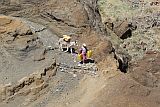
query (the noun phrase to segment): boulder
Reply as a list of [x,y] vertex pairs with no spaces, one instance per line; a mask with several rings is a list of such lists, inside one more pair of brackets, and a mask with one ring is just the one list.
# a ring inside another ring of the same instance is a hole
[[0,26],[4,26],[11,23],[12,21],[12,19],[6,16],[0,16]]
[[126,20],[123,21],[118,23],[117,23],[115,27],[114,26],[114,31],[118,37],[122,38],[120,39],[125,39],[132,36],[132,30],[130,26],[128,21]]
[[2,26],[0,26],[0,34],[2,34],[6,32],[6,28]]

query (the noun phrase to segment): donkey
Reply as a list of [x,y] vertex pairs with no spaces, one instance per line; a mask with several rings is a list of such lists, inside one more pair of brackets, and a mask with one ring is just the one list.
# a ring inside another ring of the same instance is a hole
[[78,46],[77,40],[76,40],[72,42],[70,42],[68,47],[70,50],[71,54],[75,53],[75,51],[74,46]]
[[65,52],[69,51],[68,50],[68,48],[69,42],[67,42],[63,39],[65,38],[60,38],[58,41],[58,43],[60,51],[64,51],[65,47],[67,50]]
[[72,55],[74,52],[74,46],[78,46],[77,40],[76,40],[72,42],[68,41],[69,42],[64,41],[63,37],[62,39],[61,37],[58,42],[59,46],[59,48],[62,52],[63,51],[65,47],[67,49],[63,52],[67,52],[70,51]]

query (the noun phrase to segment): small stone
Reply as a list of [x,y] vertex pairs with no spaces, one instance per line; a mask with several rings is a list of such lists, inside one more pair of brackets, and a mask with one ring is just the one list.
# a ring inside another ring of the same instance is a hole
[[59,92],[61,90],[57,89],[56,88],[56,92]]
[[79,67],[83,65],[79,64],[76,66],[80,66]]
[[65,70],[63,69],[59,70],[62,72],[65,72]]
[[78,76],[75,74],[73,74],[74,79],[76,77]]

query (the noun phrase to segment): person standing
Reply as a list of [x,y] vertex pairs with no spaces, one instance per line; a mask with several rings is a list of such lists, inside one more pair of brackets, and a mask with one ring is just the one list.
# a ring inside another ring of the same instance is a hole
[[83,43],[81,48],[80,49],[80,53],[82,56],[82,63],[85,63],[87,59],[87,51],[88,51],[87,47],[85,43]]

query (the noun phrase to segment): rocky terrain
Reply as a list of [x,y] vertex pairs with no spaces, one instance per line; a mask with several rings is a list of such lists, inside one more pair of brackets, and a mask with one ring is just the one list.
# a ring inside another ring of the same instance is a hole
[[[69,0],[60,0],[62,1],[54,0],[0,0],[0,7],[0,68],[0,107],[118,107],[160,107],[160,58],[160,40],[159,36],[160,30],[160,14],[159,10],[160,4],[159,0],[131,0]],[[92,58],[96,61],[93,63],[89,63],[78,66],[78,62],[73,62],[73,54],[62,52],[58,49],[58,39],[65,34],[72,36],[72,41],[77,40],[79,46],[74,48],[79,49],[82,43],[86,43],[89,49],[93,49],[93,54]]]
[[[107,29],[111,36],[109,38],[115,46],[115,47],[118,51],[119,48],[125,52],[123,53],[129,53],[130,56],[135,60],[139,59],[143,57],[145,52],[148,51],[159,51],[160,47],[159,40],[159,36],[160,16],[159,8],[160,2],[157,0],[131,0],[133,1],[125,0],[108,0],[99,0],[98,4],[100,8],[100,12],[102,17],[102,22],[106,25]],[[114,33],[124,40],[117,40],[114,35]],[[113,27],[108,27],[112,25],[113,23]],[[116,46],[119,45],[120,43],[120,46]]]

